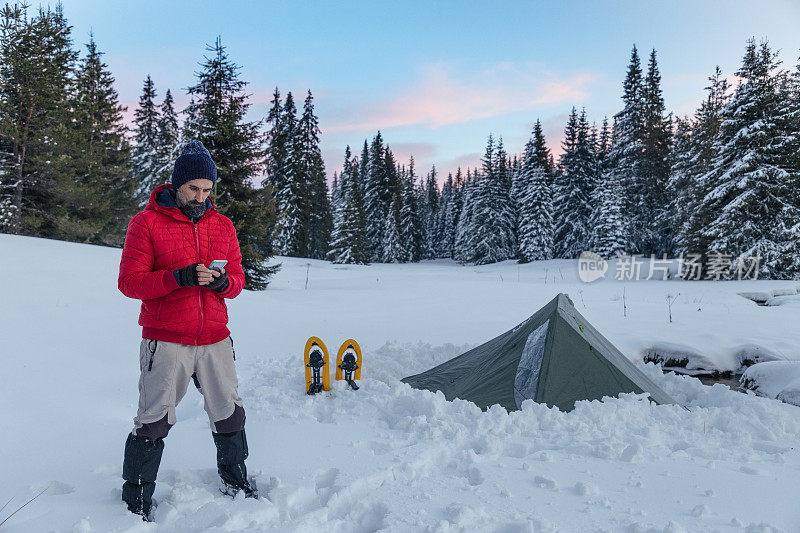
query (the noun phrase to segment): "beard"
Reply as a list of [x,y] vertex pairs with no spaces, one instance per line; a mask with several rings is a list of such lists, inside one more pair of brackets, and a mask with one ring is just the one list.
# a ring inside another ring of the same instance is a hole
[[180,208],[185,215],[191,219],[195,219],[201,217],[204,213],[206,209],[205,204],[200,202],[193,200],[184,204]]

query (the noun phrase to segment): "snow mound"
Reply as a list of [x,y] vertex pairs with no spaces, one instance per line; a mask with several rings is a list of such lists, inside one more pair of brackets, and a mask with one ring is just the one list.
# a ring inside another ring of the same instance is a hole
[[770,298],[766,301],[764,305],[769,307],[778,306],[800,306],[800,295],[792,293],[786,294],[776,295]]
[[779,400],[794,405],[800,406],[800,362],[794,361],[768,361],[753,365],[744,372],[740,380],[744,387],[755,392],[759,395]]
[[640,352],[644,362],[658,363],[665,367],[679,367],[688,370],[699,370],[712,372],[724,370],[727,365],[720,365],[721,354],[708,355],[703,354],[689,346],[667,342],[658,342],[644,349]]

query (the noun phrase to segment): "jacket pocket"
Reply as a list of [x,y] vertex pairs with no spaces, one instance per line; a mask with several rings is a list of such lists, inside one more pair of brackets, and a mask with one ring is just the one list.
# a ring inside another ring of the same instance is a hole
[[161,299],[160,298],[156,305],[156,309],[155,316],[156,321],[160,321],[161,319],[161,311],[163,307],[163,300]]

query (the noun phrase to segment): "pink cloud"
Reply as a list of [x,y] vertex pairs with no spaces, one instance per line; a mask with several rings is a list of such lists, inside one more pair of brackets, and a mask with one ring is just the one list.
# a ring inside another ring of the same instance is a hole
[[587,73],[579,73],[563,78],[525,66],[504,62],[489,69],[476,73],[455,73],[448,66],[436,65],[423,68],[419,80],[411,86],[401,90],[393,98],[376,100],[329,117],[326,133],[372,130],[404,126],[421,126],[433,129],[447,125],[458,124],[531,109],[540,106],[584,100],[588,97],[587,86],[595,80],[595,75]]

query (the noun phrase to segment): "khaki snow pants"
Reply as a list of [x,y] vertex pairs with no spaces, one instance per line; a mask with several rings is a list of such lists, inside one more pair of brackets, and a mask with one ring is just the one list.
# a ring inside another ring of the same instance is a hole
[[233,340],[229,337],[214,344],[202,346],[186,345],[157,340],[143,339],[140,346],[140,370],[138,411],[134,423],[133,434],[144,425],[162,421],[166,414],[166,422],[170,427],[176,423],[175,408],[186,393],[189,383],[193,378],[204,399],[204,408],[209,418],[212,431],[217,432],[215,423],[229,419],[237,408],[243,415],[242,401],[238,394],[238,382],[234,363]]

